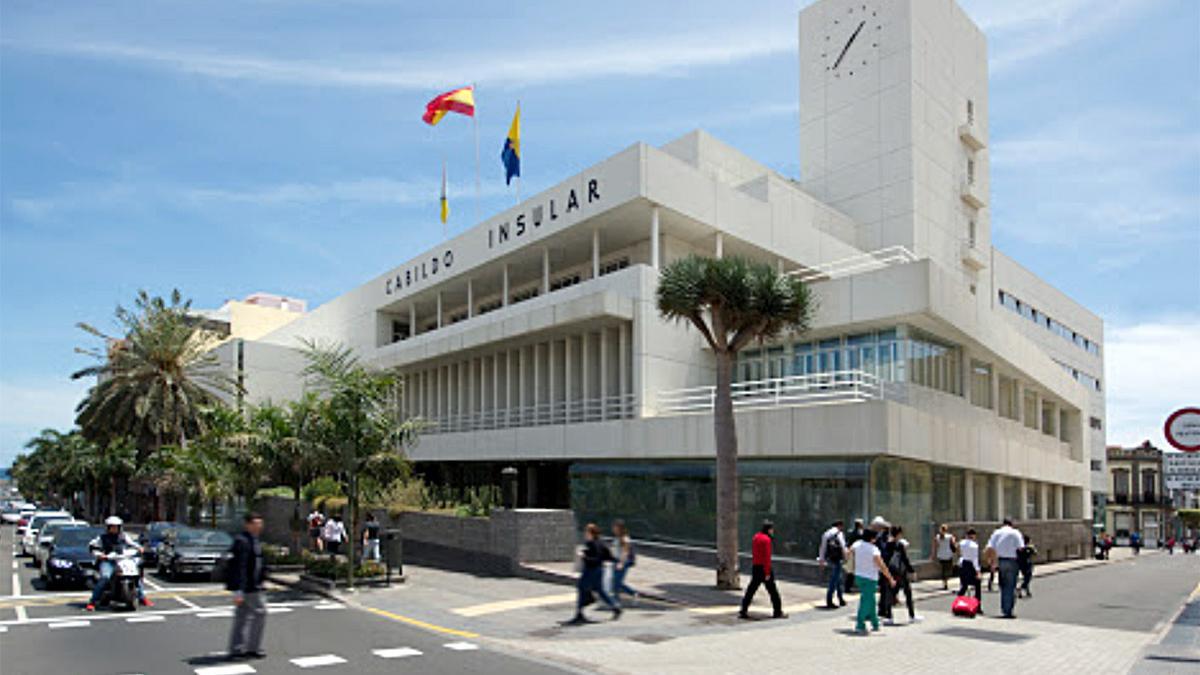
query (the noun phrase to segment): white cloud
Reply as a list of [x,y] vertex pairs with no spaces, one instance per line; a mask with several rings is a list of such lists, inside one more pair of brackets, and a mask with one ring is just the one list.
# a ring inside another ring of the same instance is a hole
[[1200,313],[1185,316],[1118,326],[1107,331],[1105,350],[1108,431],[1106,435],[1109,444],[1129,446],[1148,440],[1160,448],[1168,447],[1162,432],[1164,422],[1169,414],[1179,407],[1200,405],[1200,331]]
[[690,68],[727,64],[796,50],[796,35],[782,27],[756,26],[744,29],[726,27],[718,34],[699,34],[606,41],[589,45],[569,44],[554,48],[467,54],[425,62],[410,55],[366,55],[350,58],[316,60],[287,59],[268,56],[192,51],[156,46],[67,40],[55,41],[4,41],[2,46],[24,50],[121,62],[219,79],[255,81],[262,83],[393,89],[425,89],[475,81],[494,86],[542,84],[614,76],[656,76],[677,74]]
[[23,444],[45,427],[66,430],[73,426],[75,406],[83,397],[91,381],[73,381],[65,379],[59,380],[0,380],[0,466],[8,466],[16,455],[22,452]]

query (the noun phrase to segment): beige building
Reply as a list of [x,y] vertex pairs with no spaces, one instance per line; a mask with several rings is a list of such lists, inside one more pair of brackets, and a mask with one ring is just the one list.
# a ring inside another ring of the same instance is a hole
[[1157,541],[1168,537],[1168,527],[1172,510],[1169,496],[1165,488],[1163,458],[1163,452],[1146,441],[1140,446],[1129,448],[1114,446],[1107,448],[1108,469],[1111,479],[1106,516],[1106,530],[1121,545],[1128,545],[1130,533],[1140,532],[1146,546],[1154,546]]
[[[401,410],[430,424],[411,456],[431,478],[459,482],[498,482],[502,467],[519,467],[524,504],[573,507],[582,519],[626,518],[640,538],[708,545],[713,534],[712,358],[699,334],[657,316],[655,294],[660,267],[688,254],[750,256],[808,280],[821,304],[813,331],[746,350],[738,364],[735,394],[740,441],[743,529],[769,515],[780,523],[782,553],[810,558],[828,521],[881,514],[905,525],[911,539],[924,547],[936,522],[993,522],[1006,515],[1041,522],[1040,531],[1082,532],[1103,481],[1102,320],[997,250],[991,243],[986,40],[955,2],[821,0],[801,12],[799,23],[801,180],[783,176],[699,130],[656,148],[639,142],[241,347],[241,369],[251,398],[280,400],[300,393],[298,341],[303,338],[341,341],[371,364],[396,371],[404,382]],[[227,344],[219,352],[232,369],[239,358]]]

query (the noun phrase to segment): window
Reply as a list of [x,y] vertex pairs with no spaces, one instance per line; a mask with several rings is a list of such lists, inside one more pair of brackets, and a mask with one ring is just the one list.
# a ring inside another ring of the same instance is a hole
[[966,99],[967,124],[970,125],[974,123],[974,105],[972,99]]
[[992,408],[992,369],[991,365],[972,360],[971,364],[970,385],[970,400],[972,404],[984,408]]
[[1015,379],[1000,374],[998,383],[999,391],[998,412],[1000,416],[1009,419],[1014,420],[1018,419],[1020,410],[1019,391],[1018,385]]
[[920,334],[915,334],[908,342],[908,367],[909,381],[918,385],[957,395],[962,394],[960,368],[961,359],[959,347],[945,344]]
[[[1027,303],[1016,298],[1011,294],[1001,290],[999,294],[999,300],[1001,305],[1018,313],[1093,355],[1099,355],[1099,348],[1097,344],[1066,326]],[[1095,389],[1099,390],[1098,384]]]
[[448,324],[454,324],[464,320],[468,317],[466,310],[456,313],[450,315],[448,320]]
[[1142,500],[1147,503],[1155,503],[1157,495],[1157,472],[1153,470],[1144,470],[1142,473]]
[[1037,429],[1038,419],[1038,409],[1037,396],[1036,392],[1026,390],[1024,394],[1024,422],[1025,426],[1031,429]]
[[973,248],[976,246],[977,227],[975,219],[971,219],[968,223],[968,245]]
[[1103,460],[1091,460],[1090,465],[1091,471],[1095,472],[1099,472],[1103,470]]
[[535,286],[515,293],[511,296],[510,304],[515,304],[537,297],[539,294],[539,289]]
[[967,159],[967,181],[969,185],[975,185],[975,163],[973,159]]
[[599,274],[602,276],[625,268],[629,266],[629,257],[623,257],[621,258],[601,263],[599,267]]
[[1118,503],[1123,503],[1128,500],[1129,491],[1130,487],[1129,483],[1130,473],[1127,469],[1115,469],[1112,471],[1113,489],[1113,493]]
[[1047,435],[1052,436],[1056,436],[1056,418],[1054,404],[1049,401],[1042,401],[1042,432]]
[[391,342],[398,342],[406,339],[410,337],[409,332],[409,327],[408,323],[396,320],[391,321],[392,331]]
[[1089,419],[1089,426],[1093,429],[1098,430],[1102,430],[1102,421],[1098,417],[1092,416]]
[[499,299],[498,299],[482,304],[478,307],[477,313],[480,315],[499,309],[502,305],[502,301]]
[[552,281],[550,285],[550,290],[555,291],[581,283],[581,276],[578,272],[577,273],[569,274]]

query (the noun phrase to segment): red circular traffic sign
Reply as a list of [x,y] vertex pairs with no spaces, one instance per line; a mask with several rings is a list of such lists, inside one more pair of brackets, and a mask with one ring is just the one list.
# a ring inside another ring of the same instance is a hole
[[1188,407],[1176,411],[1169,416],[1164,426],[1164,434],[1167,440],[1173,447],[1185,452],[1200,452],[1200,408]]

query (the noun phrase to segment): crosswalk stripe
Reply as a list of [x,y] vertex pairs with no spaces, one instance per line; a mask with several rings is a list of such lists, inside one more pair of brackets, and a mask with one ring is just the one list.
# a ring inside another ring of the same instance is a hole
[[328,602],[324,602],[316,605],[314,607],[319,610],[335,610],[344,609],[345,605],[340,603]]
[[228,610],[220,610],[218,611],[212,611],[200,612],[195,615],[200,618],[225,618],[232,617],[233,613]]
[[165,617],[161,615],[149,615],[151,616],[131,617],[126,619],[126,623],[137,623],[160,622],[164,621]]
[[332,654],[326,654],[317,656],[303,657],[290,659],[291,663],[301,668],[309,668],[335,665],[347,662],[345,658]]
[[75,620],[73,621],[64,621],[51,623],[47,624],[49,628],[53,629],[70,628],[87,627],[91,625],[91,622],[87,620]]
[[267,607],[267,614],[275,614],[292,612],[294,610],[289,607]]
[[412,657],[422,655],[421,651],[411,648],[404,647],[400,648],[378,649],[373,650],[373,654],[379,657],[387,659]]
[[478,646],[472,643],[466,642],[445,643],[444,647],[455,651],[466,651],[477,650]]
[[245,664],[237,664],[233,665],[215,666],[194,669],[195,675],[241,675],[257,672],[253,667]]

